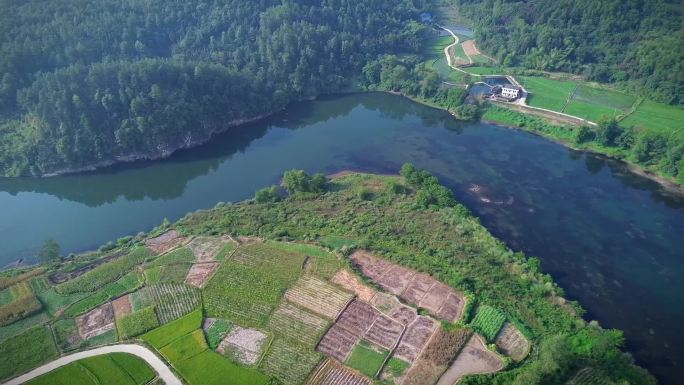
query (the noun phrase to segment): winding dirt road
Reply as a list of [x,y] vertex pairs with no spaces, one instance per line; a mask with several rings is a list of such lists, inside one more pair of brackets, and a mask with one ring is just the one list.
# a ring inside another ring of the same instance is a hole
[[163,361],[147,348],[139,345],[131,344],[123,344],[119,345],[112,345],[79,352],[62,357],[41,366],[27,373],[8,381],[3,385],[19,385],[46,373],[81,359],[111,353],[128,353],[140,358],[149,364],[156,372],[158,376],[168,385],[182,385],[182,383]]

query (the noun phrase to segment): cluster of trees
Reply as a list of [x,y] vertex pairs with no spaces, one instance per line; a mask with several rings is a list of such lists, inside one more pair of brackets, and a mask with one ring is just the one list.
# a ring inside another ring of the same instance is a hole
[[662,102],[677,104],[684,104],[684,41],[681,34],[681,21],[684,16],[684,5],[678,0],[644,0],[640,1],[606,0],[598,2],[591,0],[560,0],[555,2],[511,0],[456,0],[459,10],[467,17],[476,23],[476,38],[480,46],[493,54],[506,66],[517,65],[548,71],[560,70],[584,75],[595,81],[620,83]]
[[394,55],[387,55],[367,63],[362,70],[367,87],[371,89],[378,89],[400,93],[410,97],[422,99],[438,105],[454,113],[463,120],[471,120],[478,117],[478,105],[465,103],[468,92],[463,88],[446,84],[442,80],[439,74],[433,69],[428,67],[417,57],[409,57],[401,59]]
[[658,171],[674,178],[680,183],[684,183],[684,132],[672,132],[652,130],[636,130],[630,127],[621,127],[615,119],[602,120],[595,129],[584,126],[578,128],[575,132],[575,140],[576,144],[595,143],[609,149],[617,155],[641,165]]
[[439,208],[452,207],[457,204],[453,196],[453,192],[449,189],[441,185],[436,177],[425,170],[417,169],[413,164],[407,163],[402,166],[399,174],[404,177],[407,183],[411,186],[416,189],[415,198],[416,206],[423,209],[433,207]]
[[343,89],[367,62],[384,53],[419,51],[422,26],[414,21],[425,8],[427,0],[382,0],[363,2],[348,0],[263,0],[259,2],[195,0],[180,2],[154,1],[126,1],[113,5],[107,1],[59,0],[47,2],[30,0],[23,2],[2,1],[3,12],[0,16],[0,175],[35,175],[134,157],[158,157],[206,137],[230,124],[279,110],[292,101]]

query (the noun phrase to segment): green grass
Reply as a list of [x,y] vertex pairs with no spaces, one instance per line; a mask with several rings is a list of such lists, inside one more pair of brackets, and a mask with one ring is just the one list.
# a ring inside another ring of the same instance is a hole
[[191,263],[195,261],[195,257],[191,250],[187,247],[181,247],[159,257],[147,265],[150,266],[159,266],[171,264],[182,263]]
[[459,45],[454,46],[451,51],[453,57],[452,60],[457,59],[459,59],[465,62],[468,62],[468,59],[465,53],[461,44],[457,44]]
[[57,356],[58,352],[50,332],[45,326],[39,326],[28,330],[18,335],[11,337],[0,344],[0,372],[0,381],[16,374],[24,372],[41,364]]
[[130,272],[133,267],[144,262],[151,257],[150,251],[143,247],[137,247],[129,252],[128,254],[101,265],[75,278],[57,286],[57,292],[65,294],[85,292],[86,293],[99,291],[106,285],[117,280],[126,274]]
[[350,356],[346,361],[346,365],[358,370],[362,373],[369,377],[374,378],[376,374],[380,369],[389,352],[387,350],[373,346],[369,343],[362,340],[353,350]]
[[159,321],[156,314],[154,306],[150,306],[131,313],[116,321],[118,332],[122,340],[142,334],[159,326]]
[[237,245],[233,242],[228,242],[216,255],[214,259],[218,261],[222,261],[223,260],[233,252],[237,247]]
[[16,335],[28,329],[41,324],[47,323],[50,319],[49,315],[45,311],[33,315],[14,322],[6,326],[0,327],[0,342],[8,338]]
[[145,270],[146,282],[148,285],[152,285],[162,283],[182,284],[185,280],[186,276],[192,265],[188,263],[178,263],[174,264],[158,266],[155,266]]
[[625,112],[630,110],[636,100],[636,96],[629,95],[624,93],[603,88],[592,87],[585,84],[579,84],[576,89],[573,96],[573,100],[604,106],[606,108],[613,109],[617,109]]
[[317,246],[301,243],[290,243],[280,242],[266,241],[267,245],[270,247],[294,253],[304,254],[308,256],[318,257],[325,258],[329,258],[334,257],[331,253],[324,249]]
[[216,319],[209,329],[205,331],[205,335],[209,346],[212,349],[216,349],[222,340],[232,327],[232,323],[230,321],[221,319]]
[[142,385],[147,383],[155,377],[155,373],[152,368],[141,359],[127,353],[112,353],[88,358],[77,361],[41,376],[26,383],[30,385],[96,385],[105,384],[128,385]]
[[485,305],[479,307],[477,314],[471,323],[472,328],[482,334],[488,341],[492,341],[495,339],[505,320],[505,315],[498,309]]
[[51,286],[46,275],[42,275],[32,279],[30,282],[31,286],[33,289],[34,293],[40,293],[44,291],[49,289]]
[[318,238],[318,242],[324,246],[333,249],[339,249],[345,246],[350,247],[355,246],[358,242],[357,240],[346,238],[341,236],[333,235],[328,236],[323,236]]
[[52,315],[55,315],[72,304],[88,296],[88,293],[77,293],[65,295],[57,293],[55,289],[52,288],[36,295],[43,304],[48,313]]
[[188,359],[174,363],[175,367],[188,383],[190,385],[222,385],[227,383],[228,378],[231,385],[260,385],[265,384],[270,380],[267,376],[253,369],[242,367],[233,363],[216,353],[210,350],[207,350]]
[[246,327],[264,327],[271,313],[280,299],[283,293],[302,273],[302,265],[307,255],[283,249],[291,246],[276,246],[272,244],[256,244],[239,249],[232,258],[223,262],[221,266],[205,288],[203,294],[204,305],[208,316],[227,319]]
[[64,313],[68,317],[75,317],[85,313],[103,304],[109,300],[110,296],[104,291],[99,291],[75,303],[67,308]]
[[474,67],[469,67],[465,69],[468,72],[478,75],[497,75],[504,74],[507,72],[503,69],[498,67],[478,66],[472,66]]
[[655,130],[676,130],[684,128],[684,108],[680,107],[667,105],[650,101],[644,101],[638,107],[635,112],[621,121],[621,125],[628,127],[638,127]]
[[151,345],[158,349],[168,344],[177,338],[190,333],[195,330],[201,327],[202,321],[202,311],[198,309],[182,317],[168,323],[141,336],[142,339]]
[[439,56],[444,56],[444,48],[454,42],[454,38],[449,35],[439,36],[435,34],[428,38],[423,46],[423,55],[427,58],[435,58]]
[[397,377],[402,375],[410,366],[410,364],[404,360],[392,357],[388,360],[386,368],[392,375]]
[[0,306],[2,306],[6,305],[10,303],[14,300],[14,297],[12,291],[8,288],[1,290],[0,293]]
[[193,332],[176,339],[172,342],[160,349],[160,351],[165,358],[170,362],[178,362],[182,360],[190,358],[208,349],[208,346],[204,337],[204,332],[200,329],[198,329]]
[[113,329],[102,334],[92,337],[87,340],[83,342],[82,347],[92,347],[105,345],[115,343],[118,339],[117,330]]
[[561,111],[565,105],[567,100],[570,96],[576,86],[575,82],[560,80],[555,80],[543,77],[520,77],[518,80],[529,93],[527,103],[532,106],[557,111]]
[[620,110],[596,104],[589,103],[576,100],[571,100],[563,112],[572,115],[580,117],[594,122],[598,122],[603,119],[616,117],[624,112]]
[[61,351],[66,352],[80,347],[82,341],[79,335],[75,320],[71,318],[66,319],[61,319],[55,322],[52,326],[52,328],[57,344]]

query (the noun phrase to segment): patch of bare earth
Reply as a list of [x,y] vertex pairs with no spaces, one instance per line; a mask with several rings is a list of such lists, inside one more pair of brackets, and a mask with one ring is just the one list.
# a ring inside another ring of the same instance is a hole
[[232,238],[224,237],[197,237],[190,242],[188,246],[190,248],[198,262],[208,262],[213,261],[218,254],[228,242],[233,242]]
[[342,362],[344,362],[353,348],[372,326],[375,321],[381,314],[380,312],[368,304],[357,300],[354,300],[347,306],[337,319],[335,323],[322,338],[317,347],[317,351],[334,358]]
[[372,381],[366,377],[350,369],[331,359],[325,359],[317,368],[309,378],[305,384],[306,385],[372,385]]
[[503,360],[497,355],[487,349],[482,339],[479,335],[475,334],[470,338],[465,346],[452,364],[440,378],[436,385],[453,385],[466,375],[476,374],[492,373],[503,369],[504,365]]
[[395,381],[396,384],[411,385],[416,385],[428,383],[435,383],[446,370],[450,362],[466,343],[472,332],[466,329],[462,329],[447,331],[440,327],[430,340],[430,341],[420,356],[406,374]]
[[124,295],[112,301],[112,305],[114,313],[115,319],[119,319],[128,314],[132,313],[132,306],[129,295]]
[[107,303],[98,307],[83,315],[76,318],[76,323],[78,328],[79,334],[83,340],[86,340],[93,337],[115,329],[114,318],[114,311],[111,303],[107,301]]
[[479,50],[477,48],[474,40],[468,40],[464,42],[463,41],[462,47],[466,55],[469,56],[479,55],[481,54]]
[[342,269],[335,274],[332,279],[332,282],[353,293],[361,300],[366,301],[370,301],[376,293],[376,291],[362,282],[357,276],[345,269]]
[[205,263],[199,263],[193,264],[188,273],[185,280],[186,284],[199,288],[203,288],[218,268],[220,264],[217,262],[207,262]]
[[408,362],[414,362],[417,358],[436,330],[438,326],[436,322],[429,317],[417,316],[415,320],[408,326],[399,344],[394,352],[396,357]]
[[228,335],[221,342],[217,348],[217,352],[230,357],[242,364],[247,365],[253,365],[257,363],[260,357],[267,338],[266,334],[258,330],[243,328],[239,326],[234,326]]
[[524,359],[530,351],[530,344],[527,339],[514,325],[509,322],[506,322],[496,338],[495,342],[498,347],[513,360],[518,362]]
[[183,244],[188,240],[184,237],[181,237],[179,233],[175,230],[169,230],[163,234],[154,238],[149,239],[145,241],[145,244],[149,250],[156,254],[162,254],[174,249]]
[[378,258],[366,251],[358,251],[350,255],[354,265],[366,276],[386,290],[413,305],[424,308],[436,317],[452,322],[459,320],[462,316],[466,301],[465,297],[460,293],[425,273],[418,273],[412,270]]

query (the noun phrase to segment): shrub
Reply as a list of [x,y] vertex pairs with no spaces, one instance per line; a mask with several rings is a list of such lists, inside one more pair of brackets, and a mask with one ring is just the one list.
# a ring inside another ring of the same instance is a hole
[[155,310],[153,306],[149,306],[140,310],[127,315],[117,321],[117,328],[122,339],[130,338],[144,333],[159,326],[159,322],[156,315]]
[[311,176],[302,170],[291,170],[285,172],[283,176],[283,184],[285,188],[290,194],[301,193],[324,193],[327,189],[327,179],[323,174],[318,173]]
[[365,187],[361,186],[357,188],[356,193],[357,197],[362,200],[372,200],[373,196],[373,192],[369,189]]
[[255,194],[255,198],[254,198],[257,203],[268,203],[277,202],[279,199],[278,190],[277,186],[274,185],[269,187],[258,190]]
[[575,143],[580,144],[592,141],[595,137],[595,133],[588,126],[584,125],[581,126],[575,130],[575,135],[574,139]]

